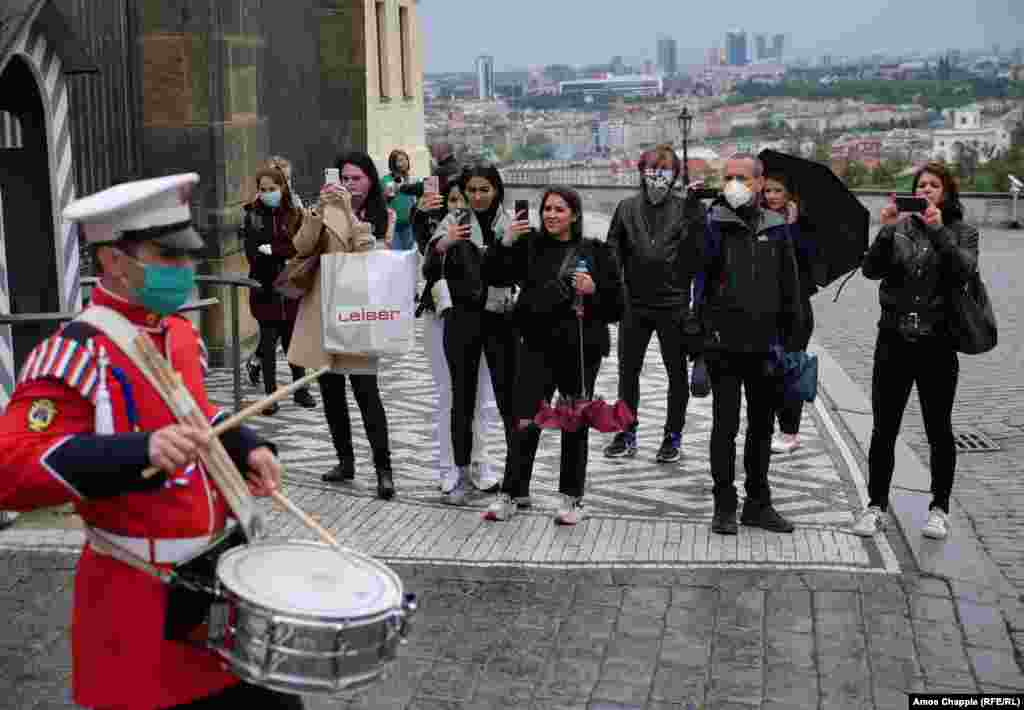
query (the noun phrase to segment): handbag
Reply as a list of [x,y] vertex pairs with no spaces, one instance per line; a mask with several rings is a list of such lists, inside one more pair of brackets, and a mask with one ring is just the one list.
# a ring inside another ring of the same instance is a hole
[[320,257],[326,248],[327,242],[326,228],[322,228],[321,232],[312,252],[308,255],[296,256],[288,260],[282,270],[275,279],[272,286],[277,293],[289,299],[301,299],[313,288],[316,276],[320,266]]
[[977,270],[960,288],[954,290],[949,300],[950,312],[949,328],[955,350],[964,354],[980,354],[988,352],[996,347],[998,340],[998,329],[993,309],[985,286]]

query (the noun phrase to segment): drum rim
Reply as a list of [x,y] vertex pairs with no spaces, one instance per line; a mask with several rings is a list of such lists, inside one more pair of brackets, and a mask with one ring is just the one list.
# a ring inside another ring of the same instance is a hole
[[[250,607],[261,610],[265,610],[275,617],[280,618],[290,617],[299,620],[313,620],[325,624],[366,625],[374,622],[378,617],[382,620],[400,610],[406,595],[402,581],[396,572],[384,563],[363,552],[343,546],[336,549],[320,541],[283,538],[273,538],[260,540],[233,548],[222,554],[217,563],[215,573],[217,584],[220,589],[230,593],[232,597]],[[343,617],[330,617],[320,613],[289,609],[279,609],[252,599],[235,588],[228,582],[222,572],[232,558],[243,555],[253,547],[281,545],[287,544],[327,550],[356,558],[390,579],[397,594],[393,604],[366,614],[356,614]],[[357,620],[369,620],[362,624],[352,624]],[[333,621],[344,617],[348,622]]]

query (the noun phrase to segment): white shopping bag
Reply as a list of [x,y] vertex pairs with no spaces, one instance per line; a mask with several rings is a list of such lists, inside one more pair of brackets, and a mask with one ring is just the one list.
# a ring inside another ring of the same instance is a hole
[[416,251],[375,250],[366,252],[325,254],[321,258],[321,289],[323,325],[322,344],[325,352],[370,355],[404,355],[412,349],[415,337],[414,298],[416,278]]

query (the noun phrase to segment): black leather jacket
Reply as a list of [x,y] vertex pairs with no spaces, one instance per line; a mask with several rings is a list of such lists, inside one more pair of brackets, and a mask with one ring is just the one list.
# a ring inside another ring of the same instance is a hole
[[701,203],[670,194],[664,203],[655,209],[666,211],[660,222],[663,228],[654,232],[646,217],[647,206],[645,193],[621,201],[613,217],[606,240],[622,267],[630,304],[635,307],[655,309],[685,309],[689,305],[692,280],[701,266],[700,247],[703,232],[705,211]]
[[917,313],[934,321],[944,321],[948,295],[973,275],[977,268],[979,236],[978,230],[958,219],[938,229],[929,228],[916,217],[911,217],[897,224],[883,227],[870,247],[861,267],[866,279],[881,280],[879,299],[883,310],[902,314]]

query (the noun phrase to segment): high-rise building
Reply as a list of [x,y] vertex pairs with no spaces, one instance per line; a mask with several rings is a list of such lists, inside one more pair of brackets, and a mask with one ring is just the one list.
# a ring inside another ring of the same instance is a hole
[[1014,63],[1018,65],[1024,64],[1024,47],[1018,46],[1014,51]]
[[780,33],[773,35],[772,52],[773,58],[778,62],[782,62],[784,53],[785,35]]
[[622,75],[627,73],[625,63],[622,55],[618,55],[613,57],[610,63],[609,68],[613,75]]
[[748,64],[747,39],[747,35],[745,31],[736,29],[726,33],[725,44],[726,58],[727,64],[734,66],[742,66]]
[[771,58],[767,43],[767,35],[758,33],[760,34],[755,35],[755,44],[756,52],[755,56],[757,61],[762,61]]
[[821,58],[821,66],[825,68],[830,68],[833,63],[833,56],[825,54]]
[[495,95],[494,90],[495,86],[494,81],[494,60],[492,56],[482,55],[476,59],[477,89],[477,97],[481,100],[489,100],[493,99]]
[[721,64],[721,50],[718,46],[713,46],[706,52],[706,64],[709,66],[717,66]]
[[676,40],[668,37],[662,37],[657,40],[657,58],[658,68],[661,73],[666,76],[672,76],[678,73],[678,48]]

